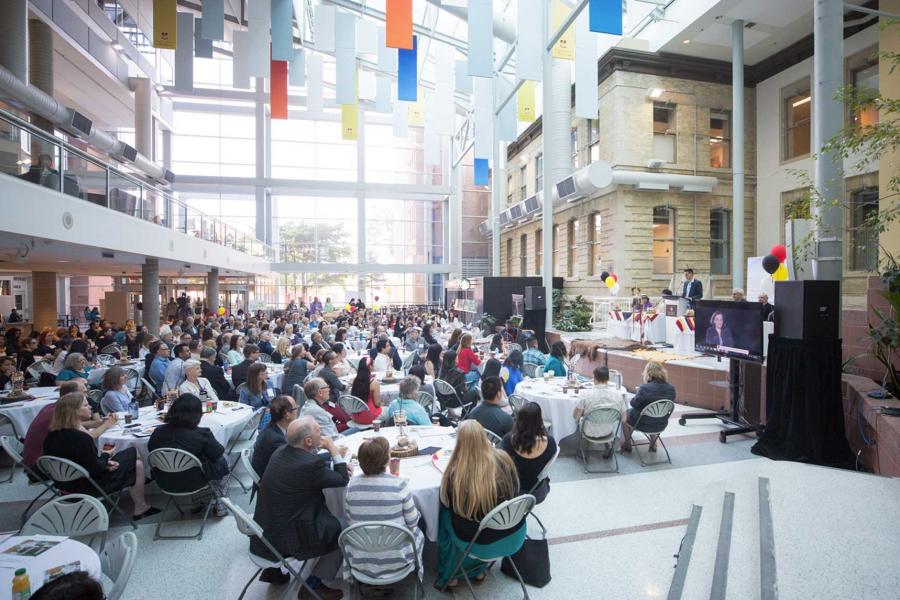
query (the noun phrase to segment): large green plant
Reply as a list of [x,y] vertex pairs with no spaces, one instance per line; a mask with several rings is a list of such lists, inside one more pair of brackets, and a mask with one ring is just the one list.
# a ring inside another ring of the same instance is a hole
[[478,327],[485,332],[493,332],[493,328],[497,320],[497,319],[488,313],[484,313],[477,322]]
[[[592,328],[591,323],[592,309],[588,302],[580,295],[575,296],[575,298],[567,301],[560,291],[559,312],[555,312],[554,326],[557,330],[571,332],[590,331]],[[556,291],[554,291],[554,305],[557,306],[556,297]]]
[[895,364],[900,364],[900,266],[893,257],[889,256],[888,267],[883,273],[881,278],[885,288],[881,293],[889,303],[890,307],[887,311],[872,308],[880,322],[870,323],[868,333],[872,341],[872,355],[884,366],[889,382],[890,391],[896,398],[900,393],[900,372],[895,368]]

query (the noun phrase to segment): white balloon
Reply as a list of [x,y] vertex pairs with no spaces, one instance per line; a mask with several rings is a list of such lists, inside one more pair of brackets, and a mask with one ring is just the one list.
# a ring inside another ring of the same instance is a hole
[[774,281],[770,275],[766,274],[761,277],[759,285],[759,291],[762,293],[766,293],[769,297],[771,303],[774,296]]
[[620,289],[620,285],[617,281],[611,290],[613,296],[618,296]]

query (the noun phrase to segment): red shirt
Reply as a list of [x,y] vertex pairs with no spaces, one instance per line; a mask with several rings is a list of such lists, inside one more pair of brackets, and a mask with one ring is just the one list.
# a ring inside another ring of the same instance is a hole
[[475,354],[471,348],[463,348],[458,352],[457,364],[458,368],[464,373],[468,373],[473,365],[477,367],[480,363],[480,359]]
[[43,455],[43,450],[44,442],[47,436],[55,405],[55,403],[48,405],[41,409],[28,428],[25,439],[23,454],[24,462],[30,469],[35,469],[37,460]]

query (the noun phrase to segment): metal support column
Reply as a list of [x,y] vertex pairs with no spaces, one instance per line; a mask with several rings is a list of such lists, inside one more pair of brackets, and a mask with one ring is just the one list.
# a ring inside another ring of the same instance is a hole
[[[462,275],[462,262],[461,251],[462,247],[461,234],[461,208],[463,192],[463,165],[459,164],[453,170],[451,177],[451,192],[449,198],[448,214],[449,228],[449,250],[448,254],[450,258],[449,270],[452,277],[459,279]],[[461,153],[464,149],[458,146],[457,151]]]
[[[256,78],[255,111],[255,170],[257,181],[263,180],[266,176],[266,170],[268,141],[266,136],[267,126],[267,117],[264,103],[261,99],[265,91],[264,82],[261,78]],[[255,190],[255,226],[256,238],[260,240],[266,240],[266,220],[268,216],[266,209],[266,189],[261,185],[256,185]]]
[[556,159],[553,155],[554,145],[548,142],[549,135],[546,133],[552,129],[549,117],[553,100],[552,87],[553,60],[551,52],[547,47],[551,39],[551,3],[545,1],[542,12],[543,51],[542,68],[542,80],[543,118],[542,122],[543,182],[542,245],[543,250],[542,263],[542,284],[545,289],[546,309],[545,326],[548,330],[553,324],[552,290],[553,268],[552,236],[553,222],[553,188],[556,182],[553,176],[553,164]]
[[130,88],[134,91],[134,111],[135,145],[137,151],[147,157],[153,157],[154,133],[152,107],[152,83],[149,78],[133,77],[129,79]]
[[732,263],[733,287],[744,289],[748,286],[744,280],[744,201],[745,179],[744,164],[745,160],[744,149],[745,124],[744,97],[744,56],[743,52],[744,32],[744,20],[736,20],[732,25],[732,146],[733,195],[732,206]]
[[160,322],[159,271],[159,262],[158,258],[152,257],[146,257],[142,269],[142,311],[143,323],[152,335],[159,335]]
[[504,179],[500,167],[500,158],[498,134],[498,116],[495,112],[498,101],[498,74],[494,73],[492,81],[492,109],[491,113],[492,121],[492,155],[491,184],[490,219],[492,231],[491,244],[491,274],[496,277],[501,275],[501,232],[499,220],[500,206],[501,183]]
[[822,147],[842,129],[844,117],[844,104],[837,97],[843,84],[843,0],[814,0],[814,64],[813,75],[815,82],[813,93],[813,152],[817,157],[814,167],[816,190],[819,196],[813,207],[815,226],[816,253],[813,263],[814,278],[818,280],[841,280],[843,267],[843,249],[842,245],[844,188],[842,159],[836,152],[822,153]]
[[219,269],[216,267],[211,267],[207,275],[207,305],[212,314],[216,315],[219,305]]

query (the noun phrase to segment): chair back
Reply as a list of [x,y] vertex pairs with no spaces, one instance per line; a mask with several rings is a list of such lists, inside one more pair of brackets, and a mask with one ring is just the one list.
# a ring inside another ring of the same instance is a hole
[[106,411],[103,410],[101,402],[103,397],[106,393],[102,390],[96,389],[90,389],[87,394],[87,400],[92,410],[92,411],[99,412],[104,415]]
[[415,351],[411,351],[403,360],[401,369],[405,372],[408,372],[410,368],[414,365],[418,357],[418,353]]
[[528,401],[525,397],[519,394],[513,394],[508,397],[510,406],[514,416]]
[[117,344],[113,343],[106,346],[100,350],[100,355],[112,355],[121,351]]
[[[202,470],[202,463],[195,455],[182,449],[170,448],[159,448],[149,453],[148,462],[153,469],[166,473],[173,474],[183,473],[195,468]],[[204,474],[201,481],[197,481],[198,487],[188,492],[178,492],[174,493],[167,490],[157,480],[157,484],[164,493],[171,495],[190,495],[209,488],[209,484]]]
[[23,455],[24,449],[24,445],[18,438],[7,435],[2,435],[0,438],[0,446],[16,464],[23,463],[24,465],[24,459]]
[[502,438],[491,430],[485,429],[485,432],[488,439],[492,446],[499,448],[502,442]]
[[612,407],[596,407],[585,412],[582,417],[579,424],[579,430],[583,438],[590,440],[592,436],[585,434],[583,430],[585,424],[589,423],[598,427],[610,426],[614,434],[617,425],[621,422],[621,413],[619,409]]
[[445,381],[440,379],[434,379],[434,388],[438,399],[441,399],[442,405],[447,406],[447,399],[449,399],[456,402],[456,406],[462,406],[462,401],[455,389],[452,385]]
[[487,529],[505,531],[518,526],[532,509],[535,503],[535,497],[529,494],[523,494],[502,503],[489,512],[481,521],[475,540],[482,530]]
[[236,387],[235,392],[236,396],[239,398],[243,389],[245,389],[247,386],[246,382],[243,382]]
[[103,366],[108,367],[112,367],[116,362],[117,360],[114,355],[102,353],[97,356],[97,362]]
[[507,355],[513,351],[516,350],[522,352],[523,350],[522,346],[518,343],[508,342],[506,346],[507,350]]
[[293,392],[293,397],[298,407],[302,407],[302,405],[306,403],[307,398],[305,394],[303,386],[299,384],[294,384],[292,392]]
[[256,409],[251,417],[240,432],[233,439],[229,445],[229,448],[238,442],[253,439],[258,432],[260,423],[265,413],[269,409],[266,407],[261,407]]
[[17,439],[21,439],[21,434],[18,430],[18,428],[15,423],[7,414],[0,412],[0,430],[5,426],[9,426],[11,429],[13,434]]
[[[374,521],[356,523],[345,529],[340,535],[338,541],[339,546],[354,578],[369,585],[386,585],[400,581],[410,573],[418,573],[420,568],[418,551],[413,533],[406,527],[392,522],[382,522]],[[414,560],[402,570],[383,574],[373,577],[365,571],[355,569],[352,559],[353,549],[362,554],[376,554],[397,551],[406,551],[409,547]]]
[[75,481],[82,478],[89,478],[89,474],[85,468],[72,461],[64,458],[48,455],[44,455],[39,458],[37,462],[38,467],[42,471],[55,482],[68,482]]
[[125,371],[126,377],[125,387],[133,392],[138,386],[141,380],[141,373],[137,369],[133,368],[126,368]]
[[348,394],[339,396],[338,400],[338,404],[343,411],[352,416],[353,415],[368,410],[368,404],[359,398]]
[[109,515],[100,500],[86,494],[71,494],[49,501],[32,514],[19,531],[19,535],[50,535],[80,538],[96,552],[100,552],[103,548],[106,533],[109,528]]
[[263,540],[263,530],[261,526],[252,519],[252,517],[226,497],[222,497],[221,501],[227,508],[234,518],[236,522],[238,530],[243,534],[249,537],[257,537]]
[[159,393],[154,384],[146,378],[142,376],[140,379],[141,389],[141,394],[148,396],[152,400],[159,397]]
[[241,463],[249,474],[254,484],[258,485],[260,483],[261,477],[256,471],[252,464],[254,449],[253,447],[249,447],[242,450],[240,456]]
[[120,536],[116,539],[106,544],[100,557],[102,571],[113,583],[111,589],[105,593],[107,600],[119,600],[125,590],[134,566],[136,558],[138,541],[136,535],[129,531]]
[[417,395],[416,400],[420,405],[424,407],[429,414],[432,412],[434,401],[434,397],[429,393],[424,391],[420,391]]
[[620,371],[613,369],[609,370],[609,376],[610,380],[615,380],[617,389],[622,389],[623,385],[623,377]]
[[535,378],[536,376],[538,365],[531,363],[524,363],[522,368],[523,374],[527,377],[531,378]]
[[272,362],[272,360],[271,355],[264,353],[260,353],[258,361],[264,364],[268,364]]
[[39,360],[31,364],[26,370],[27,374],[34,379],[39,380],[42,373],[48,372],[52,364],[50,361],[43,360]]
[[670,416],[674,410],[674,401],[666,399],[662,399],[653,402],[645,407],[641,412],[640,417],[662,418],[666,418]]

